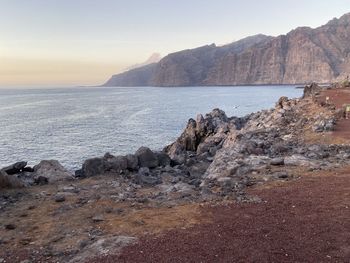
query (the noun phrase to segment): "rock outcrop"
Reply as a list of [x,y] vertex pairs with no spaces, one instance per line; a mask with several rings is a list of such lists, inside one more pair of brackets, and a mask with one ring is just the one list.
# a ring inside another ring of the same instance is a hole
[[228,45],[219,47],[211,45],[170,54],[155,64],[113,76],[104,86],[194,86],[217,85],[266,84],[295,84],[316,82],[323,83],[329,83],[335,80],[343,79],[350,73],[350,50],[348,44],[350,40],[350,13],[338,19],[334,19],[325,25],[315,29],[304,27],[297,28],[285,35],[274,37],[259,35],[247,38]]

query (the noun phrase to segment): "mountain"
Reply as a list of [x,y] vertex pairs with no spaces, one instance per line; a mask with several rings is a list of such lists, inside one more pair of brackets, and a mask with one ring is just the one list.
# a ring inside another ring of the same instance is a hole
[[227,45],[218,47],[214,44],[169,54],[158,62],[113,76],[104,86],[193,86],[226,85],[269,84],[299,84],[312,82],[327,83],[346,77],[350,71],[350,12],[339,19],[335,18],[323,26],[314,29],[306,27],[300,27],[286,34],[275,37],[260,35],[252,36]]
[[159,62],[162,58],[160,53],[153,53],[147,60],[142,63],[133,65],[127,68],[126,71],[127,71],[141,67],[151,64]]

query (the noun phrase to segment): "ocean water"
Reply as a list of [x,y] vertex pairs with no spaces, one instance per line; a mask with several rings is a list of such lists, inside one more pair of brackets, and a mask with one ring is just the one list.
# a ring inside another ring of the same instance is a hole
[[224,109],[228,116],[240,116],[263,109],[272,108],[280,96],[292,98],[301,96],[302,91],[294,86],[246,86],[244,87],[191,87],[169,88],[144,87],[140,88],[66,88],[44,89],[0,89],[0,167],[24,160],[33,165],[44,159],[57,159],[66,167],[71,170],[80,168],[83,161],[91,157],[102,156],[106,151],[116,155],[132,153],[142,146],[147,146],[158,151],[176,139],[185,127],[188,119],[193,118],[200,113],[204,114],[209,112],[214,108]]

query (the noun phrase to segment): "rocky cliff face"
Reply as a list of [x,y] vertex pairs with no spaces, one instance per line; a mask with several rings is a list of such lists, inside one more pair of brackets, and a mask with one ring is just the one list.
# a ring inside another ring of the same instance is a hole
[[350,13],[338,19],[334,19],[325,25],[315,29],[304,27],[298,28],[285,35],[274,37],[260,35],[249,37],[225,46],[219,47],[212,45],[170,54],[157,63],[113,76],[104,86],[185,86],[263,84],[296,84],[313,82],[328,83],[346,77],[350,70]]
[[149,64],[149,65],[134,69],[131,70],[120,74],[114,75],[102,86],[128,86],[126,87],[135,86],[150,86],[152,85],[151,81],[150,81],[152,77],[157,64],[153,63],[154,64]]

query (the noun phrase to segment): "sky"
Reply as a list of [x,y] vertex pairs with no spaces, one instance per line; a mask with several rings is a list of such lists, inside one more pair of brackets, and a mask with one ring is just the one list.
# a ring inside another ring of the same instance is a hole
[[286,33],[299,26],[317,27],[324,24],[333,18],[350,12],[350,0],[177,0],[0,0],[0,87],[16,87],[33,86],[38,87],[55,86],[99,85],[106,81],[112,74],[119,73],[133,64],[142,63],[153,53],[158,52],[164,56],[172,52],[213,43],[219,45],[226,44],[250,35],[261,33],[274,36]]

